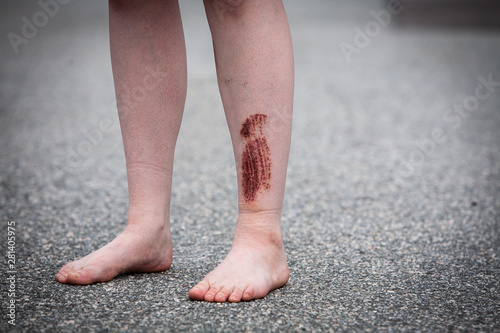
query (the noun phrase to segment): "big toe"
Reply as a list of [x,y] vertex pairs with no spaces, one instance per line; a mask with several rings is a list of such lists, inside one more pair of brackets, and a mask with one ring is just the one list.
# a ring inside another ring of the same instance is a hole
[[97,269],[93,267],[85,267],[87,268],[82,268],[78,270],[73,270],[67,273],[67,280],[69,284],[80,285],[86,285],[98,282],[110,281],[113,277],[107,278]]
[[203,280],[202,280],[194,287],[189,291],[189,297],[194,300],[198,300],[200,301],[204,300],[205,295],[209,289],[210,287],[209,283],[207,281]]
[[74,270],[67,273],[67,283],[72,284],[90,284],[91,282],[88,275],[84,270],[80,270],[76,271]]

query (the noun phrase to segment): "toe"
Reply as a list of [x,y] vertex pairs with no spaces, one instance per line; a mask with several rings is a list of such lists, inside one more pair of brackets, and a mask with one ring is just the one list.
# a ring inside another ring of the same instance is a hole
[[213,286],[211,286],[209,290],[207,292],[204,297],[204,300],[208,302],[213,302],[215,299],[216,294],[221,290],[221,287]]
[[67,283],[67,274],[65,272],[59,271],[55,276],[55,278],[58,282],[63,283]]
[[204,297],[210,287],[209,283],[207,281],[203,280],[204,281],[201,281],[194,287],[189,291],[189,297],[194,300],[204,300]]
[[73,270],[69,272],[67,276],[67,280],[69,284],[80,285],[86,285],[91,284],[97,281],[99,279],[96,279],[97,273],[92,271],[93,270],[85,269],[81,269],[77,270]]
[[228,299],[229,302],[240,302],[242,298],[243,293],[242,289],[238,288],[235,288],[231,294]]
[[68,274],[71,270],[73,267],[72,263],[68,263],[62,267],[56,275],[55,277],[58,282],[63,283],[68,283]]
[[67,280],[67,275],[62,275],[58,273],[55,277],[55,279],[59,282],[64,284],[68,283]]
[[217,302],[226,302],[229,296],[232,292],[233,288],[222,288],[215,296],[214,300]]
[[66,277],[67,281],[67,283],[72,284],[82,284],[79,282],[83,280],[80,279],[82,271],[69,271]]
[[246,288],[243,293],[242,300],[246,301],[250,301],[250,300],[254,299],[255,291],[253,287],[250,286]]

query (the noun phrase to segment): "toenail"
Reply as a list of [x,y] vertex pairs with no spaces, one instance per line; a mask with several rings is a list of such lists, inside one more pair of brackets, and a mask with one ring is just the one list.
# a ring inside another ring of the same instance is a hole
[[70,273],[74,278],[78,279],[79,278],[79,274],[75,273]]

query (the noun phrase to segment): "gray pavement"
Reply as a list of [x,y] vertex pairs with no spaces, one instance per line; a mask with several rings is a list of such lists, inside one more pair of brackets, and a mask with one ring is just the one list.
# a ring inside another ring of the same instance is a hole
[[[122,275],[111,282],[86,286],[61,285],[53,279],[60,266],[106,244],[123,229],[127,211],[127,190],[123,150],[117,119],[109,54],[106,3],[100,0],[68,2],[45,21],[37,2],[21,5],[11,0],[2,2],[0,60],[0,190],[2,277],[0,331],[197,331],[500,331],[499,241],[500,199],[500,85],[486,81],[500,82],[500,31],[469,28],[402,29],[393,21],[381,27],[369,13],[384,7],[379,1],[285,1],[293,35],[296,65],[296,87],[293,138],[282,225],[291,273],[290,283],[263,299],[239,304],[211,304],[187,300],[189,288],[219,263],[229,249],[235,224],[236,177],[230,142],[216,83],[210,36],[201,1],[181,1],[189,64],[189,86],[185,113],[176,153],[172,215],[174,264],[166,273]],[[15,52],[7,36],[10,31],[23,38],[23,17],[40,25],[36,32],[25,28],[26,37]],[[8,268],[8,221],[15,221],[15,265]],[[15,326],[8,325],[8,304],[15,299]],[[10,275],[15,275],[14,297],[9,296]],[[340,45],[353,52],[348,63]],[[373,29],[363,38],[356,27]]]

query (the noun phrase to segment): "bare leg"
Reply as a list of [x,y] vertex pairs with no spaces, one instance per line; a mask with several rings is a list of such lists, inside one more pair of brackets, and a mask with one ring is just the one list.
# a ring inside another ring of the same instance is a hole
[[191,299],[224,302],[228,300],[234,302],[264,297],[268,292],[287,283],[289,275],[280,229],[280,222],[290,142],[293,95],[293,53],[287,20],[281,0],[233,0],[221,1],[205,0],[205,6],[213,38],[219,86],[233,144],[238,175],[239,189],[239,214],[232,248],[224,261],[189,292]]
[[110,30],[112,65],[118,104],[118,108],[126,158],[129,193],[129,206],[128,221],[125,230],[109,244],[82,259],[66,264],[55,277],[60,283],[85,284],[108,281],[123,272],[150,272],[166,270],[170,267],[172,259],[172,249],[169,223],[171,184],[174,150],[182,116],[186,92],[186,59],[183,32],[177,0],[152,0],[144,1],[122,0],[110,0]]

